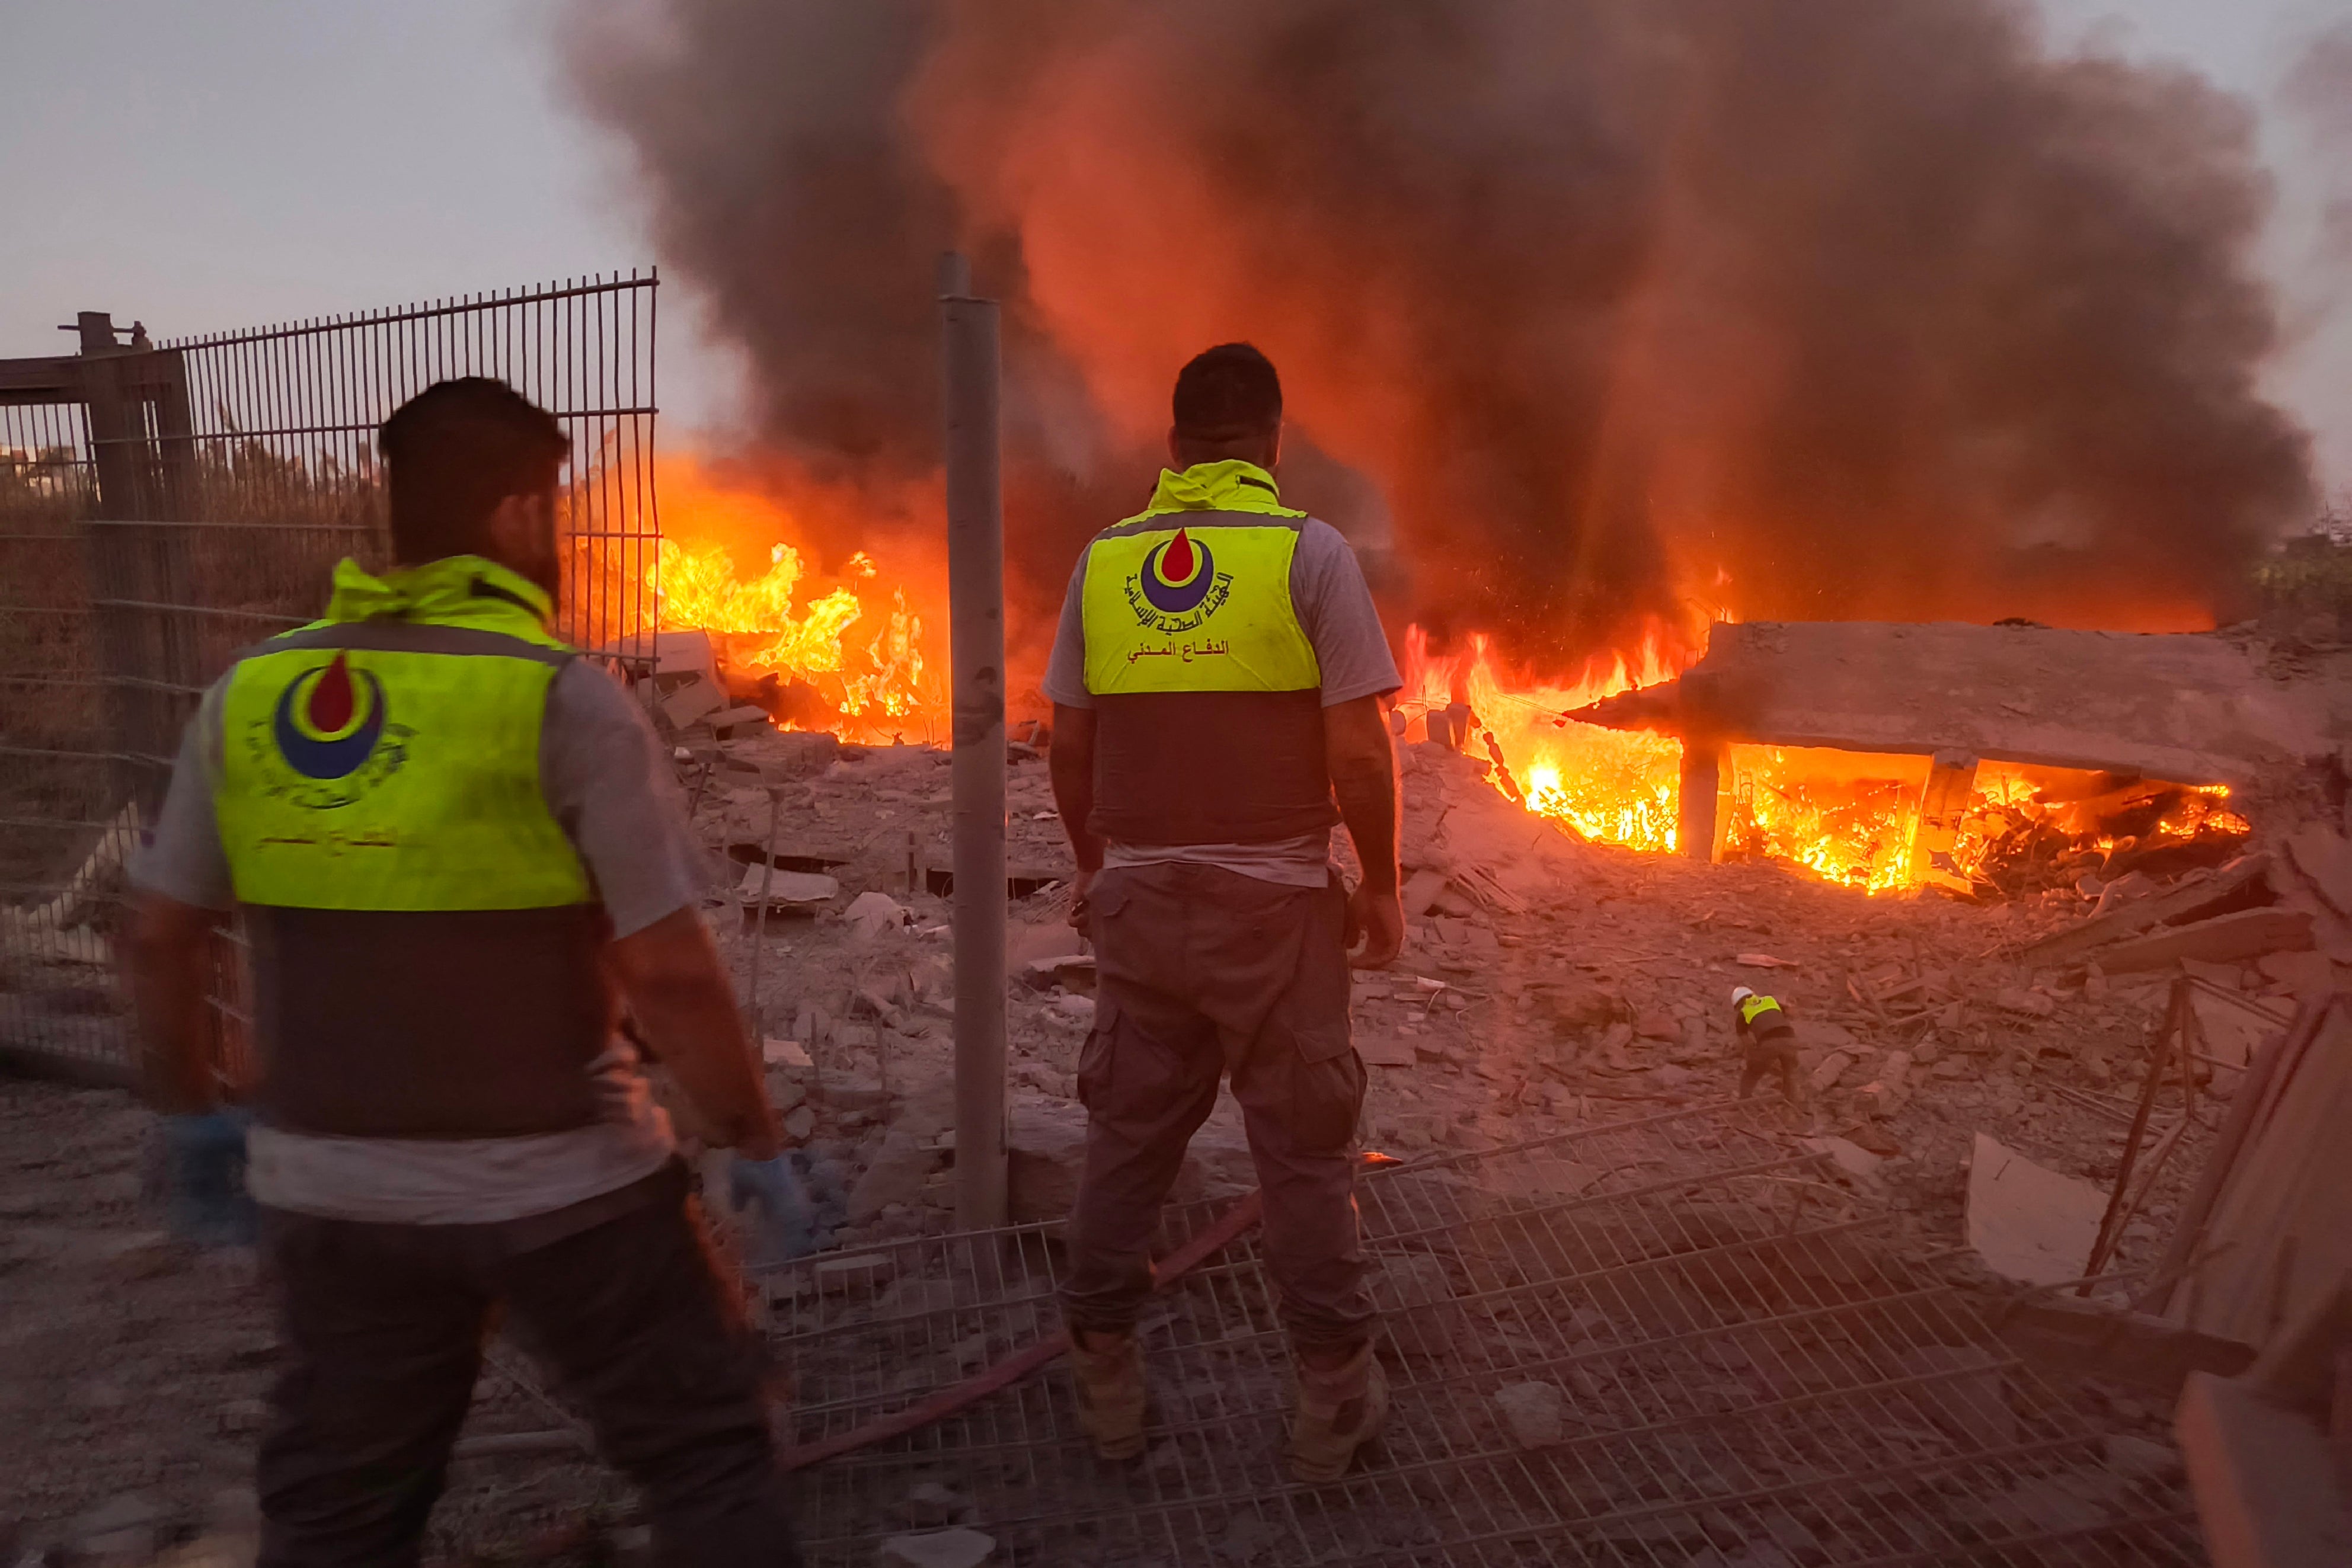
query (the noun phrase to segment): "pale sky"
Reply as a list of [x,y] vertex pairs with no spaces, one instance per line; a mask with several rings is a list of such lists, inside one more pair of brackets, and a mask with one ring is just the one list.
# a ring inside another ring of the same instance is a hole
[[[70,351],[71,339],[53,329],[86,308],[143,319],[158,339],[656,263],[609,141],[572,116],[555,84],[552,0],[0,0],[0,136],[8,172],[0,235],[0,356]],[[2265,109],[2264,149],[2284,196],[2264,257],[2301,340],[2270,375],[2271,392],[2316,432],[2329,486],[2352,487],[2352,256],[2319,255],[2320,219],[2331,200],[2352,211],[2352,150],[2326,155],[2284,114]],[[2189,64],[2266,105],[2305,40],[2352,17],[2352,0],[2047,0],[2054,37]],[[665,287],[661,374],[666,428],[677,434],[719,414],[731,381],[728,357],[698,339],[687,290]]]

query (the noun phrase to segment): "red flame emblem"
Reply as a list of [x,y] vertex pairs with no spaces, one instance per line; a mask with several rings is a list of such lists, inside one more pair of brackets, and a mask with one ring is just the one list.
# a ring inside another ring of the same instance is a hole
[[1192,577],[1195,564],[1194,550],[1187,530],[1180,528],[1167,547],[1160,563],[1160,576],[1171,584],[1181,584]]
[[314,732],[322,735],[334,735],[350,724],[355,709],[355,695],[345,655],[339,653],[313,686],[308,701],[306,716]]

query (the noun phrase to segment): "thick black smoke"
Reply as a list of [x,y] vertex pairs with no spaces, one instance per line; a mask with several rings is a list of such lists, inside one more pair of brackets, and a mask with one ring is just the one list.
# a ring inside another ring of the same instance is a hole
[[635,145],[665,258],[689,276],[756,364],[765,440],[820,463],[893,477],[925,469],[936,453],[931,270],[937,251],[961,243],[1008,307],[1014,431],[1013,550],[1034,582],[1057,587],[1076,541],[1139,496],[1176,366],[1206,343],[1249,337],[1283,368],[1295,423],[1322,450],[1377,482],[1411,575],[1400,607],[1443,630],[1488,629],[1529,665],[1558,670],[1710,599],[1748,617],[2037,617],[2079,623],[2184,624],[2210,611],[2263,542],[2313,513],[2304,435],[2254,391],[2277,327],[2249,256],[2267,201],[2244,109],[2187,75],[2042,53],[2029,13],[1990,0],[645,0],[636,11],[593,11],[571,57],[585,101]]

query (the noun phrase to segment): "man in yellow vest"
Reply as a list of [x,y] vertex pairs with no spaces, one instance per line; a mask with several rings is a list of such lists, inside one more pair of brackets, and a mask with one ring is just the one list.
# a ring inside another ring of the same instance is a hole
[[778,1134],[722,964],[698,914],[699,877],[667,762],[627,694],[548,630],[562,577],[552,507],[568,441],[557,422],[500,382],[471,377],[426,389],[382,426],[395,569],[380,578],[342,562],[325,619],[249,649],[207,693],[186,735],[152,844],[138,863],[131,964],[151,1092],[183,1147],[217,1147],[226,1113],[206,1043],[206,936],[219,912],[236,907],[251,941],[258,1078],[247,1168],[280,1304],[289,1360],[258,1461],[263,1568],[412,1563],[473,1388],[494,1307],[503,1304],[584,1407],[605,1455],[642,1488],[664,1564],[797,1563],[740,1301],[714,1274],[667,1123],[615,1020],[618,998],[701,1114],[738,1150],[746,1186],[777,1186]]
[[1776,1074],[1784,1100],[1794,1105],[1800,1099],[1797,1077],[1799,1056],[1797,1037],[1788,1011],[1776,998],[1761,995],[1744,986],[1735,988],[1732,993],[1736,1033],[1743,1048],[1744,1062],[1738,1095],[1743,1100],[1751,1097],[1759,1082],[1769,1072]]
[[[1064,1294],[1083,1424],[1105,1458],[1129,1458],[1143,1450],[1146,1397],[1136,1322],[1150,1288],[1149,1245],[1188,1145],[1230,1072],[1264,1194],[1266,1252],[1296,1360],[1299,1396],[1288,1450],[1293,1476],[1313,1484],[1337,1480],[1383,1419],[1388,1389],[1376,1361],[1354,1197],[1354,1136],[1366,1080],[1349,1036],[1349,963],[1377,967],[1401,946],[1396,755],[1381,703],[1402,684],[1353,551],[1331,526],[1282,505],[1276,483],[1283,406],[1276,369],[1251,345],[1228,343],[1184,366],[1174,389],[1171,458],[1147,509],[1091,540],[1073,575],[1044,688],[1055,706],[1050,764],[1059,812],[1076,852],[1081,914],[1097,948],[1098,1006],[1077,1079],[1090,1123],[1085,1166],[1068,1233],[1070,1270]],[[1351,894],[1330,864],[1330,828],[1346,822],[1362,874]]]

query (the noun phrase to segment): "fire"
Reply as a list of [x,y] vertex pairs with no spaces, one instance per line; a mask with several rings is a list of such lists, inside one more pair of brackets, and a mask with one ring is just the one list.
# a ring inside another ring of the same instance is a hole
[[[1666,650],[1681,644],[1654,632],[1635,653],[1592,665],[1570,686],[1510,685],[1497,670],[1486,639],[1474,637],[1465,655],[1433,656],[1420,627],[1408,629],[1405,685],[1398,702],[1410,738],[1442,737],[1488,764],[1488,781],[1501,793],[1588,841],[1661,852],[1678,849],[1683,746],[1672,737],[1580,725],[1562,715],[1611,695],[1670,679],[1679,672]],[[1924,881],[1917,848],[1930,758],[1736,744],[1725,748],[1719,766],[1717,858],[1779,862],[1826,881],[1876,894],[1913,888]],[[2019,883],[2021,871],[2038,871],[2044,886],[2166,850],[2240,838],[2251,831],[2221,785],[2190,787],[1987,761],[1978,768],[1952,834],[1951,869],[1933,874],[1954,892]]]
[[1424,631],[1414,625],[1407,630],[1405,682],[1397,708],[1425,732],[1446,726],[1446,714],[1468,708],[1479,733],[1462,748],[1488,757],[1495,786],[1538,814],[1559,821],[1585,839],[1659,852],[1675,849],[1681,745],[1673,738],[1573,723],[1559,715],[1617,693],[1669,679],[1678,673],[1664,651],[1672,643],[1655,628],[1631,660],[1620,653],[1591,664],[1573,685],[1507,688],[1492,661],[1486,638],[1474,635],[1466,656],[1432,655]]
[[[809,530],[793,507],[759,492],[723,485],[689,460],[666,460],[661,478],[666,533],[646,574],[646,601],[660,630],[706,630],[719,643],[731,691],[767,706],[785,728],[828,728],[848,740],[932,738],[944,732],[947,701],[917,586],[906,580],[888,581],[868,551],[855,552],[828,583],[814,580],[803,545]],[[767,565],[755,576],[738,570],[740,555],[763,551]]]

